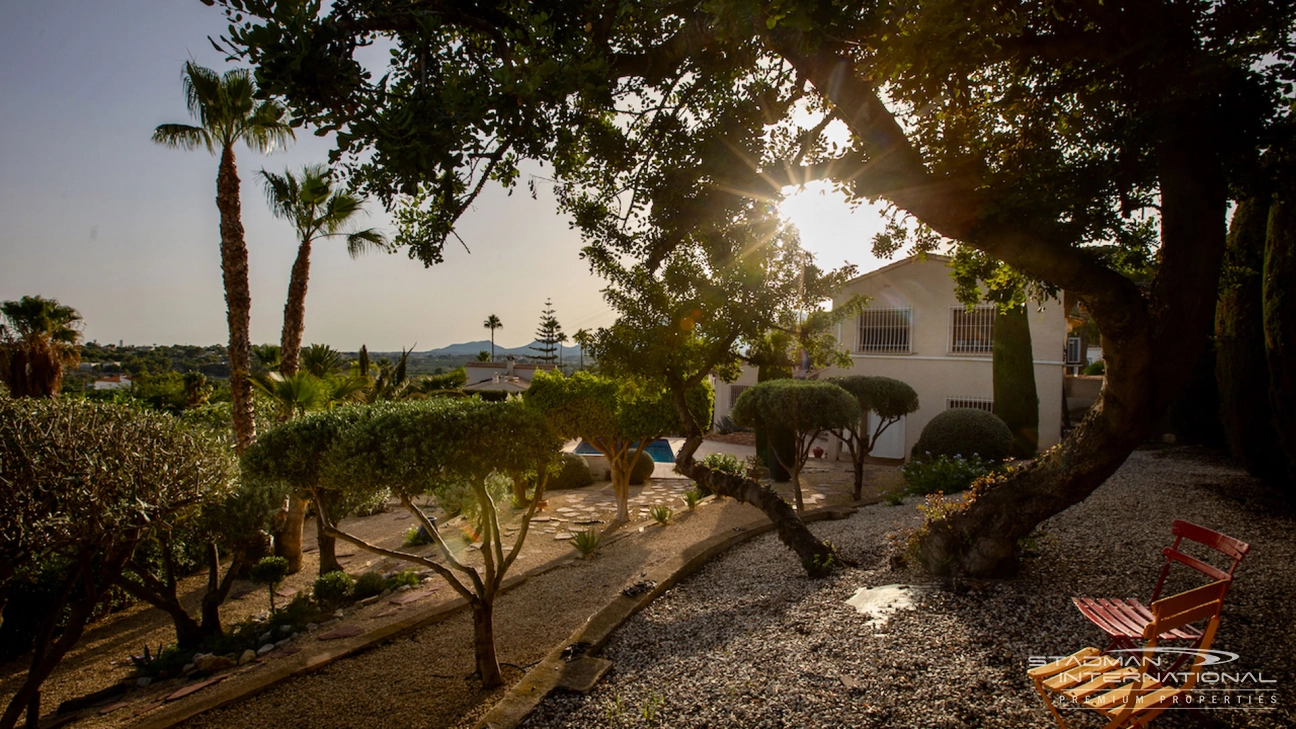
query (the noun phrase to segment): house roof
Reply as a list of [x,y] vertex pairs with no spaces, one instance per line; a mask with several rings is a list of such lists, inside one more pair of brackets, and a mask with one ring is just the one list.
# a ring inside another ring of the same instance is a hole
[[923,255],[915,254],[872,271],[867,272],[848,281],[842,286],[848,286],[875,276],[892,271],[909,264],[926,261],[931,261],[944,264],[948,264],[953,258],[944,255],[930,253]]
[[113,375],[99,378],[94,381],[97,382],[112,382],[114,383],[129,382],[131,378],[127,375],[122,375]]

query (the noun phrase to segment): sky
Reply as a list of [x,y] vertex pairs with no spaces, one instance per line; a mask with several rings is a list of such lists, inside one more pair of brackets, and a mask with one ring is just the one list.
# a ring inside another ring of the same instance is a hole
[[[181,66],[188,59],[221,72],[232,68],[207,40],[225,30],[223,13],[196,0],[131,0],[122,4],[76,0],[4,0],[0,20],[0,301],[38,294],[75,308],[83,315],[85,341],[149,345],[225,343],[228,339],[219,260],[218,213],[214,202],[217,159],[206,152],[169,149],[149,141],[158,123],[190,123],[181,88]],[[471,252],[450,242],[444,263],[428,269],[402,252],[350,259],[341,240],[324,241],[313,249],[304,343],[326,343],[343,350],[428,349],[490,337],[482,321],[494,312],[505,326],[495,333],[497,345],[512,347],[531,343],[547,298],[566,332],[610,324],[615,316],[601,297],[602,283],[579,258],[581,242],[544,188],[534,201],[522,186],[513,194],[489,187],[457,228]],[[250,256],[253,342],[278,342],[296,240],[291,225],[270,215],[256,173],[325,162],[332,142],[306,132],[282,152],[263,157],[241,146],[236,151],[242,186],[243,219]],[[882,219],[868,206],[853,212],[840,196],[808,189],[784,203],[783,210],[800,229],[803,243],[825,268],[854,263],[863,272],[883,265],[869,254],[869,244]],[[373,200],[363,225],[393,232],[381,205]]]

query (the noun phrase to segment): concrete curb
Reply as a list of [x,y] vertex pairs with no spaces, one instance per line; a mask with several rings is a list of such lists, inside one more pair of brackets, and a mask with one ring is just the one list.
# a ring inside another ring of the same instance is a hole
[[[611,634],[631,617],[661,595],[724,551],[750,539],[774,531],[774,524],[762,513],[734,528],[742,531],[718,534],[690,547],[652,570],[645,579],[658,583],[650,592],[632,598],[619,595],[551,651],[505,694],[476,725],[474,729],[514,729],[558,686],[567,663],[563,656],[564,649],[575,643],[588,643],[587,653],[594,653],[601,649]],[[859,507],[879,503],[882,499],[878,498],[829,506],[805,512],[801,518],[806,523],[827,520],[849,518]]]

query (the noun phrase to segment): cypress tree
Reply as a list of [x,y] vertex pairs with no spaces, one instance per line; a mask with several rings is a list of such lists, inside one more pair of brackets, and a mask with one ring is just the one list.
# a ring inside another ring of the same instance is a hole
[[993,413],[1008,425],[1014,436],[1011,455],[1017,458],[1033,458],[1037,452],[1039,436],[1039,404],[1033,368],[1033,357],[1028,315],[1024,304],[1012,303],[996,307],[993,336]]

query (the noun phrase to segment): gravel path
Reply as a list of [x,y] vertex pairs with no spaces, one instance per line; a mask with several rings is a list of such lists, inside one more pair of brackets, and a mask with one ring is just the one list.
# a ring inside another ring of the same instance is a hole
[[[842,554],[860,564],[821,581],[808,580],[772,537],[763,537],[726,554],[625,624],[602,653],[616,663],[612,673],[589,695],[553,694],[523,726],[528,728],[640,726],[707,727],[1048,727],[1055,725],[1024,674],[1033,656],[1064,655],[1086,645],[1103,646],[1103,636],[1072,607],[1071,596],[1145,596],[1151,592],[1174,518],[1205,524],[1252,544],[1228,598],[1215,647],[1240,654],[1236,669],[1275,683],[1202,683],[1200,687],[1275,688],[1275,692],[1247,694],[1278,703],[1274,710],[1224,710],[1221,696],[1238,697],[1239,690],[1212,692],[1217,703],[1200,711],[1169,711],[1154,726],[1296,727],[1296,677],[1291,668],[1296,620],[1295,514],[1234,468],[1187,448],[1134,453],[1124,467],[1089,499],[1041,525],[1032,557],[1016,581],[937,586],[917,594],[917,609],[901,611],[877,627],[845,602],[860,588],[923,581],[919,574],[889,568],[886,534],[919,523],[912,499],[903,507],[868,507],[850,520],[817,525],[816,533],[834,542]],[[1094,719],[1072,711],[1077,727],[1101,726]]]

